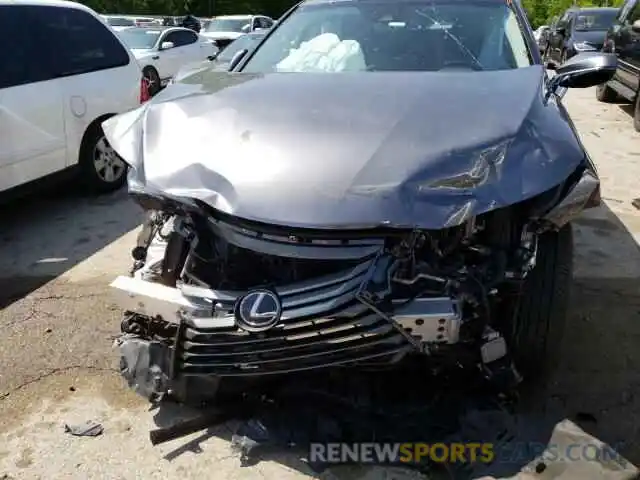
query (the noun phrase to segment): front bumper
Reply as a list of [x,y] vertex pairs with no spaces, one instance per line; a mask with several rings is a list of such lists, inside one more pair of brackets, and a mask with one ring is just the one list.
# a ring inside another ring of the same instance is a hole
[[111,285],[118,294],[120,305],[127,311],[149,318],[160,318],[176,327],[175,337],[169,340],[172,351],[172,376],[237,376],[278,374],[360,362],[392,363],[410,352],[423,352],[459,341],[462,318],[456,299],[444,297],[419,298],[408,301],[396,300],[387,315],[361,299],[365,288],[386,264],[382,257],[367,260],[348,270],[316,279],[274,289],[282,301],[282,317],[272,328],[261,332],[249,332],[240,327],[234,315],[236,302],[247,292],[218,291],[189,285],[170,287],[135,277],[118,277]]

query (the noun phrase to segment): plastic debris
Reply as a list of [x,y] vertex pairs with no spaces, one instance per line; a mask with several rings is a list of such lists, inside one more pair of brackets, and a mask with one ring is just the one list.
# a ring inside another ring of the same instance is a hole
[[103,432],[103,426],[99,423],[90,420],[86,422],[81,424],[65,424],[65,432],[75,436],[88,436],[93,437],[101,435]]

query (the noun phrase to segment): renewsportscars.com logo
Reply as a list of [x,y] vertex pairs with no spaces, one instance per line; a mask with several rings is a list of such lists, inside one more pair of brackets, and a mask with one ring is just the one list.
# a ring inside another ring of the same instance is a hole
[[530,442],[518,442],[497,449],[492,443],[352,443],[314,443],[310,444],[309,460],[313,462],[342,464],[350,462],[376,464],[418,463],[426,462],[445,463],[512,463],[530,460],[541,455],[548,461],[568,461],[614,462],[625,468],[630,464],[612,447],[605,444],[580,443],[561,445]]
[[309,460],[314,462],[341,463],[353,462],[379,464],[404,462],[402,463],[418,463],[426,461],[441,463],[474,463],[478,462],[491,463],[495,458],[492,443],[456,443],[452,444],[436,443],[432,444],[420,443],[312,443],[310,447]]

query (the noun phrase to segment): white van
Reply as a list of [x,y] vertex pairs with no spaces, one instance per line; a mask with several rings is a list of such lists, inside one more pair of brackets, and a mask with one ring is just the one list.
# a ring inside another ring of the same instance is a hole
[[79,174],[82,184],[99,193],[114,190],[125,184],[127,167],[106,142],[101,127],[102,122],[111,116],[134,109],[149,98],[147,86],[138,63],[101,17],[87,7],[75,2],[58,0],[0,0],[0,79],[0,195],[16,192],[45,178],[57,178],[65,174]]

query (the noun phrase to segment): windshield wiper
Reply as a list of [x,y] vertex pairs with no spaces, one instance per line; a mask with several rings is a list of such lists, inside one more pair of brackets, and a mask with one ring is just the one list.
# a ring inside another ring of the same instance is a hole
[[[440,28],[449,38],[453,40],[463,53],[470,57],[470,58],[475,64],[479,69],[484,70],[484,67],[475,56],[458,38],[458,37],[449,32],[447,28]],[[426,18],[435,24],[440,25],[447,25],[447,23],[435,18],[430,16],[424,12],[419,10],[415,10],[417,14]]]

